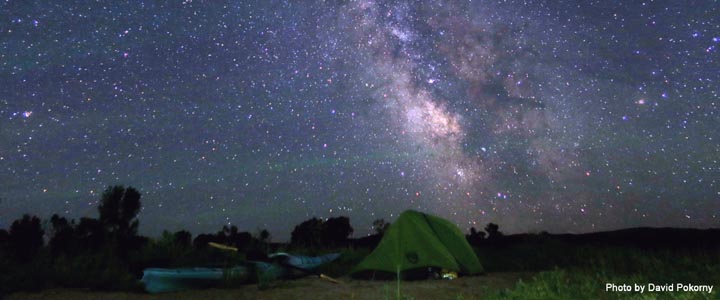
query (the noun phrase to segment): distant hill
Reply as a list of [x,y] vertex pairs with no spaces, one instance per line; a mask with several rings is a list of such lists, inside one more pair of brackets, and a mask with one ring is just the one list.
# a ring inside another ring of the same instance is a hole
[[639,227],[612,231],[608,231],[580,234],[551,234],[547,233],[533,234],[518,234],[503,236],[498,238],[494,241],[485,239],[475,244],[479,245],[496,245],[513,244],[523,242],[562,242],[570,244],[579,245],[585,244],[592,245],[631,246],[646,248],[672,248],[706,246],[720,246],[720,229],[663,228]]
[[[720,229],[663,228],[640,227],[611,231],[607,231],[579,234],[552,234],[544,232],[535,234],[524,233],[500,236],[492,240],[486,238],[479,241],[469,241],[475,246],[506,246],[523,243],[545,243],[556,242],[577,245],[620,246],[628,246],[642,248],[686,248],[702,246],[720,246]],[[349,240],[350,244],[357,248],[374,248],[383,237],[376,234],[368,236]]]

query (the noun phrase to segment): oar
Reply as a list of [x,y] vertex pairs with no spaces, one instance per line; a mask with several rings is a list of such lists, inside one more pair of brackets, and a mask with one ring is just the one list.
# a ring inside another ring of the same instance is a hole
[[336,284],[344,284],[343,282],[328,276],[324,274],[320,274],[319,277],[319,278],[324,279]]
[[343,282],[321,273],[306,269],[292,265],[285,263],[281,261],[278,261],[279,264],[284,267],[300,271],[306,274],[307,275],[312,275],[317,276],[321,279],[327,280],[333,283],[339,284],[343,284]]
[[213,247],[223,250],[232,251],[238,252],[238,248],[217,243],[213,242],[209,242],[208,244]]

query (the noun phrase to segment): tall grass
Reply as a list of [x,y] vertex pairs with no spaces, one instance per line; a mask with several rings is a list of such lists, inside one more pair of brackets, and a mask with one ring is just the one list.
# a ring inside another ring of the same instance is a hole
[[[654,281],[649,277],[642,274],[628,275],[607,275],[587,270],[569,270],[558,269],[551,271],[541,272],[531,280],[527,282],[519,281],[514,288],[498,291],[486,299],[508,300],[521,299],[527,300],[554,299],[718,299],[718,295],[714,288],[712,294],[704,292],[683,292],[679,291],[671,292],[614,292],[605,290],[605,283],[634,284],[648,285],[646,283],[673,284],[677,281],[662,282]],[[680,282],[697,284],[701,282],[686,280],[681,280]],[[717,276],[711,284],[717,285]]]
[[[508,251],[500,260],[516,259],[508,267],[513,270],[540,271],[531,281],[519,281],[513,288],[495,292],[489,299],[719,299],[717,289],[720,282],[720,251],[713,248],[699,249],[650,250],[634,248],[608,247],[571,247],[563,249],[555,249],[551,247],[536,249],[535,253],[521,256],[521,252]],[[715,285],[713,293],[691,292],[615,292],[605,290],[605,283],[647,285],[648,283],[661,284],[689,283],[699,285]],[[502,271],[502,266],[490,262],[489,266],[495,271]],[[545,262],[528,261],[539,257],[547,258]],[[486,250],[484,262],[489,260],[489,254]],[[547,253],[553,250],[555,254]]]
[[[489,291],[488,299],[720,299],[720,293],[714,290],[713,294],[681,292],[622,293],[605,291],[605,283],[630,284],[634,283],[643,284],[652,283],[661,284],[681,282],[686,283],[716,285],[715,290],[720,288],[720,248],[706,248],[651,250],[630,247],[610,246],[580,246],[553,241],[532,242],[507,245],[489,245],[475,250],[487,273],[520,271],[527,272],[538,272],[534,278],[516,283],[511,289]],[[87,287],[103,290],[117,290],[138,291],[138,271],[145,267],[172,267],[201,266],[213,263],[223,263],[219,266],[234,266],[247,258],[242,254],[179,247],[162,241],[151,241],[146,247],[130,255],[127,262],[121,262],[113,258],[112,253],[88,253],[77,256],[62,256],[51,259],[47,253],[40,253],[37,259],[24,265],[16,264],[0,254],[0,269],[11,271],[0,274],[0,293],[16,290],[35,290],[50,287]],[[333,252],[342,252],[336,261],[319,267],[318,272],[334,277],[345,276],[373,250],[345,248],[341,249],[291,249],[295,253],[318,255]],[[394,290],[391,282],[383,286],[385,299],[409,299],[401,293],[402,280],[396,279]],[[278,287],[279,282],[258,277],[259,289]],[[457,295],[460,300],[464,295]]]

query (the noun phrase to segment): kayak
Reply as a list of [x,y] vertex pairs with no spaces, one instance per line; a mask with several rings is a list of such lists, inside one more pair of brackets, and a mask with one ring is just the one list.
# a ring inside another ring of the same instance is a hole
[[214,286],[223,281],[233,278],[239,281],[246,281],[250,279],[248,268],[244,266],[238,266],[229,269],[221,268],[205,268],[201,267],[191,268],[181,268],[173,269],[153,268],[145,269],[141,281],[145,286],[146,291],[150,293],[158,293],[210,287]]
[[296,268],[307,270],[311,270],[316,268],[323,264],[330,262],[336,259],[340,256],[340,253],[333,253],[315,257],[298,255],[294,255],[282,252],[270,254],[268,257],[274,261],[278,262],[282,265],[287,265]]
[[269,256],[274,262],[250,261],[244,264],[228,268],[212,268],[202,267],[169,269],[159,268],[149,268],[144,270],[141,281],[144,285],[147,292],[152,293],[160,293],[212,287],[223,285],[230,285],[252,283],[262,280],[269,280],[293,278],[304,275],[308,275],[314,269],[325,263],[330,262],[341,255],[337,253],[314,257],[293,255],[285,253],[276,253]]

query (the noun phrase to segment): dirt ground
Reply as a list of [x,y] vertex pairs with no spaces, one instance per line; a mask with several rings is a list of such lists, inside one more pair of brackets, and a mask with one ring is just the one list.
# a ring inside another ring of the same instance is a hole
[[[167,299],[172,300],[193,299],[200,300],[223,299],[278,299],[320,300],[325,299],[370,299],[374,300],[383,299],[396,299],[396,281],[377,281],[355,280],[348,278],[340,278],[343,284],[336,284],[314,277],[307,277],[295,280],[273,282],[268,287],[261,290],[256,284],[243,286],[232,289],[215,289],[197,290],[153,295],[137,293],[109,292],[97,292],[85,290],[61,289],[53,289],[35,293],[18,293],[10,295],[6,299],[38,299],[49,300],[53,299],[64,300],[105,299],[114,300],[137,299]],[[531,277],[533,273],[509,273],[492,273],[480,276],[464,277],[453,280],[432,280],[401,282],[401,289],[404,299],[413,299],[417,300],[430,299],[436,300],[443,299],[483,299],[483,296],[498,290],[512,287],[520,279],[526,280]]]

